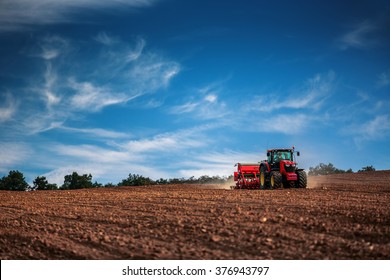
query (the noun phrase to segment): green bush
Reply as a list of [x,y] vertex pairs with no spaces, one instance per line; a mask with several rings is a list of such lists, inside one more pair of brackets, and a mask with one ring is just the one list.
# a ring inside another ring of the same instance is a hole
[[151,179],[147,177],[141,176],[143,175],[133,174],[129,173],[128,178],[124,179],[119,183],[118,182],[118,186],[137,186],[152,185],[156,183]]
[[88,174],[79,175],[77,172],[73,172],[72,174],[64,176],[64,183],[61,188],[64,189],[69,189],[69,190],[73,189],[77,189],[90,188],[94,187],[93,183],[92,182],[92,175],[90,174],[86,175]]
[[5,176],[0,179],[0,190],[22,191],[24,191],[28,190],[29,186],[21,172],[13,170],[9,172],[8,176]]
[[371,165],[372,166],[368,166],[361,168],[363,169],[358,170],[358,172],[362,172],[375,171],[376,169]]
[[347,170],[347,171],[336,168],[332,163],[327,164],[321,163],[315,167],[310,167],[309,170],[308,175],[312,176],[323,175],[335,174],[348,173],[352,173],[352,169]]
[[33,189],[36,190],[57,190],[58,188],[56,184],[52,184],[48,183],[48,182],[45,176],[37,176],[33,182]]

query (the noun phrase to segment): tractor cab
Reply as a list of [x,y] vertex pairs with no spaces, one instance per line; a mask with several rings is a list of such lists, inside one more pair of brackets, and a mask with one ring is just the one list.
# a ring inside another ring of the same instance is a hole
[[[271,165],[271,169],[279,167],[281,161],[282,162],[286,164],[294,164],[295,160],[294,149],[273,149],[267,151],[267,162]],[[299,152],[296,152],[297,156],[299,156]]]

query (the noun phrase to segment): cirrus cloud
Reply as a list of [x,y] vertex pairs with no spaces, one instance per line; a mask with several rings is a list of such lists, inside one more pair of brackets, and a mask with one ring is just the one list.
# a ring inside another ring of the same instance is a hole
[[156,0],[113,0],[109,1],[91,0],[69,0],[65,1],[45,0],[2,0],[0,3],[0,32],[19,31],[29,29],[37,25],[44,25],[62,23],[71,23],[75,16],[72,12],[80,10],[89,11],[87,10],[94,11],[98,10],[103,11],[108,9],[129,8],[135,8],[148,7],[158,1]]

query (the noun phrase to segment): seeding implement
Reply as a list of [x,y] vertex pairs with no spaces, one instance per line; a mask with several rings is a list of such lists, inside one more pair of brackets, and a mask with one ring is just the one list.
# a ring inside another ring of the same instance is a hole
[[297,164],[295,160],[295,156],[299,156],[300,152],[295,152],[294,146],[292,149],[271,149],[267,150],[267,159],[257,163],[236,163],[237,170],[234,174],[234,179],[236,182],[235,189],[264,189],[268,188],[273,189],[284,187],[285,188],[290,188],[294,187],[299,188],[306,188],[307,184],[307,179],[306,172],[302,169],[297,168]]

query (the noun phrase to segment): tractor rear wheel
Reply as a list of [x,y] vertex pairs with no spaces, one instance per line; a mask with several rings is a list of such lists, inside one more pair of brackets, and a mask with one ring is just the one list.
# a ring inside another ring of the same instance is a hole
[[282,183],[282,176],[280,172],[278,171],[271,171],[270,176],[270,186],[272,189],[276,189],[281,187]]
[[296,187],[299,188],[306,188],[307,186],[307,176],[305,171],[301,170],[300,170],[296,172],[297,174],[298,179],[296,183]]

